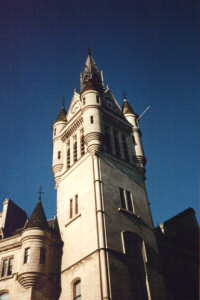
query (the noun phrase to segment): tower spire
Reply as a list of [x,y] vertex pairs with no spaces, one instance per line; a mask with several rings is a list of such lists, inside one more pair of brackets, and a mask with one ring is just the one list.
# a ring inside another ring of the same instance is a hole
[[82,73],[81,74],[80,78],[81,92],[85,91],[86,90],[91,89],[100,91],[104,89],[104,87],[102,73],[96,64],[96,63],[92,55],[92,51],[89,47],[88,51],[88,55],[86,60],[84,69]]
[[38,195],[38,201],[41,202],[42,200],[42,194],[44,194],[42,187],[42,185],[39,186]]
[[88,55],[91,56],[92,56],[92,49],[90,48],[88,48]]

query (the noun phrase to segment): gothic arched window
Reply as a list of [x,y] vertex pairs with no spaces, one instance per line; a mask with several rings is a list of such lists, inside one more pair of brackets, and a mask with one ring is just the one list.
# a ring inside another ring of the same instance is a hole
[[81,292],[81,280],[79,279],[80,280],[76,280],[73,285],[73,300],[80,300],[82,299]]

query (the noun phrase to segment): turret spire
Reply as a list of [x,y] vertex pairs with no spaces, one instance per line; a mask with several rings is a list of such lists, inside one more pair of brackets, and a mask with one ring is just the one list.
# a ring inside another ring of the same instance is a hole
[[41,201],[39,201],[36,206],[30,218],[27,223],[25,228],[31,228],[38,227],[42,229],[46,229],[48,230],[49,228],[46,217],[44,211]]
[[128,102],[127,97],[125,94],[123,101],[124,99],[123,109],[122,107],[123,114],[132,114],[137,116],[137,115],[134,110],[130,103]]
[[62,106],[57,117],[55,122],[62,121],[66,121],[66,115],[67,113],[65,107],[65,98],[63,95],[62,102]]

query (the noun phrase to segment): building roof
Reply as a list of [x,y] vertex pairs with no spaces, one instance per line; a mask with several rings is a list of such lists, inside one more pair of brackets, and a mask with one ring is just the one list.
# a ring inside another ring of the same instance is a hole
[[43,206],[41,201],[39,201],[36,206],[34,210],[25,227],[25,229],[30,228],[38,227],[45,230],[49,230],[49,226],[44,212]]

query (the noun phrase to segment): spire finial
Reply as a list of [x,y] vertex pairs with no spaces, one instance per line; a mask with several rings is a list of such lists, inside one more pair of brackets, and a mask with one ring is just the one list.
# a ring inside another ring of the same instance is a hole
[[62,107],[65,108],[65,96],[62,96]]
[[123,93],[123,100],[126,101],[127,101],[127,92],[125,90]]
[[88,48],[88,55],[91,56],[92,56],[92,49],[90,48]]
[[42,200],[42,194],[44,194],[44,193],[42,189],[42,185],[39,186],[38,195],[38,201],[41,202]]

